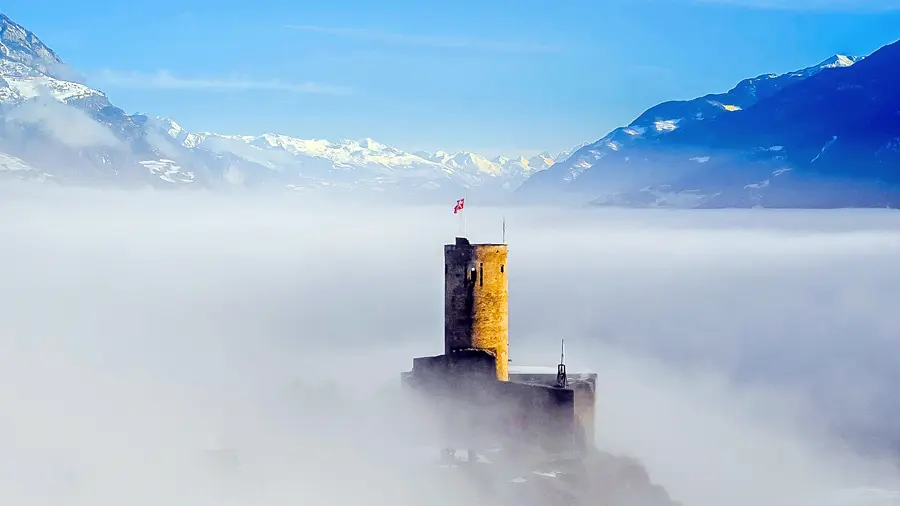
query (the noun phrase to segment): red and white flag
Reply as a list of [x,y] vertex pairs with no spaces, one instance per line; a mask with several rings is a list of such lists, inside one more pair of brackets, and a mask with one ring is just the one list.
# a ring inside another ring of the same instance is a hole
[[457,200],[452,213],[456,214],[464,208],[464,204],[465,198]]

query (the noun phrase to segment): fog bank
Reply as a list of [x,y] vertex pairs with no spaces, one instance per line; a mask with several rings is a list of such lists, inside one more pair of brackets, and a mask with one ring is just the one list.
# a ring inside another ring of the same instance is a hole
[[[220,499],[232,504],[285,504],[308,500],[323,504],[417,504],[436,500],[429,479],[411,480],[409,464],[391,453],[405,438],[387,405],[412,357],[441,352],[443,325],[442,247],[461,229],[451,205],[412,207],[308,203],[299,200],[83,191],[3,191],[0,207],[0,405],[0,501],[18,504],[189,504]],[[887,211],[591,211],[483,208],[467,201],[465,228],[471,241],[499,241],[504,216],[509,244],[511,360],[522,365],[555,365],[560,338],[566,338],[570,370],[590,368],[600,375],[596,438],[601,449],[641,459],[653,480],[686,505],[860,504],[860,487],[887,489],[898,485],[890,447],[900,448],[895,388],[900,382],[900,315],[893,309],[900,296],[900,215]],[[235,448],[241,464],[237,475],[222,479],[205,449]],[[466,496],[440,497],[441,504],[462,504]]]

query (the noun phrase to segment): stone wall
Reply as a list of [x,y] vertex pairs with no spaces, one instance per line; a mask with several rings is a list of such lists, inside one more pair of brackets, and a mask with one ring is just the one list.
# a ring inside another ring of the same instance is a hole
[[508,357],[509,353],[508,320],[507,246],[503,244],[470,244],[465,238],[457,238],[455,245],[445,245],[445,353],[468,349],[484,350],[496,357],[497,378],[503,381],[508,380]]

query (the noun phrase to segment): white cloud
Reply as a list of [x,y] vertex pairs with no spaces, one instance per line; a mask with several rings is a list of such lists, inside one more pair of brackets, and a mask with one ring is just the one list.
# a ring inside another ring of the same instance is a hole
[[122,72],[106,69],[92,75],[92,80],[100,85],[112,86],[124,88],[222,91],[260,90],[277,91],[292,93],[345,95],[351,93],[350,89],[346,87],[310,82],[296,83],[273,79],[264,80],[240,77],[183,77],[174,75],[166,70],[159,70],[152,73],[130,72]]
[[104,125],[96,121],[83,111],[58,101],[46,94],[42,94],[35,98],[24,102],[17,107],[11,109],[5,116],[4,120],[8,122],[18,122],[36,126],[48,135],[71,147],[78,148],[97,146],[117,146],[121,144],[112,132]]
[[559,50],[556,46],[535,43],[489,40],[464,37],[417,35],[405,34],[368,29],[306,25],[287,25],[292,29],[334,36],[377,42],[441,48],[463,49],[498,52],[551,52]]

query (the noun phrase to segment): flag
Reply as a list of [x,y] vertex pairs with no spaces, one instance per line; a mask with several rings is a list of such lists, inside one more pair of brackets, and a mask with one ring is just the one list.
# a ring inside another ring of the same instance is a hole
[[464,204],[465,198],[461,199],[456,200],[456,205],[454,206],[453,213],[456,214],[464,208]]

